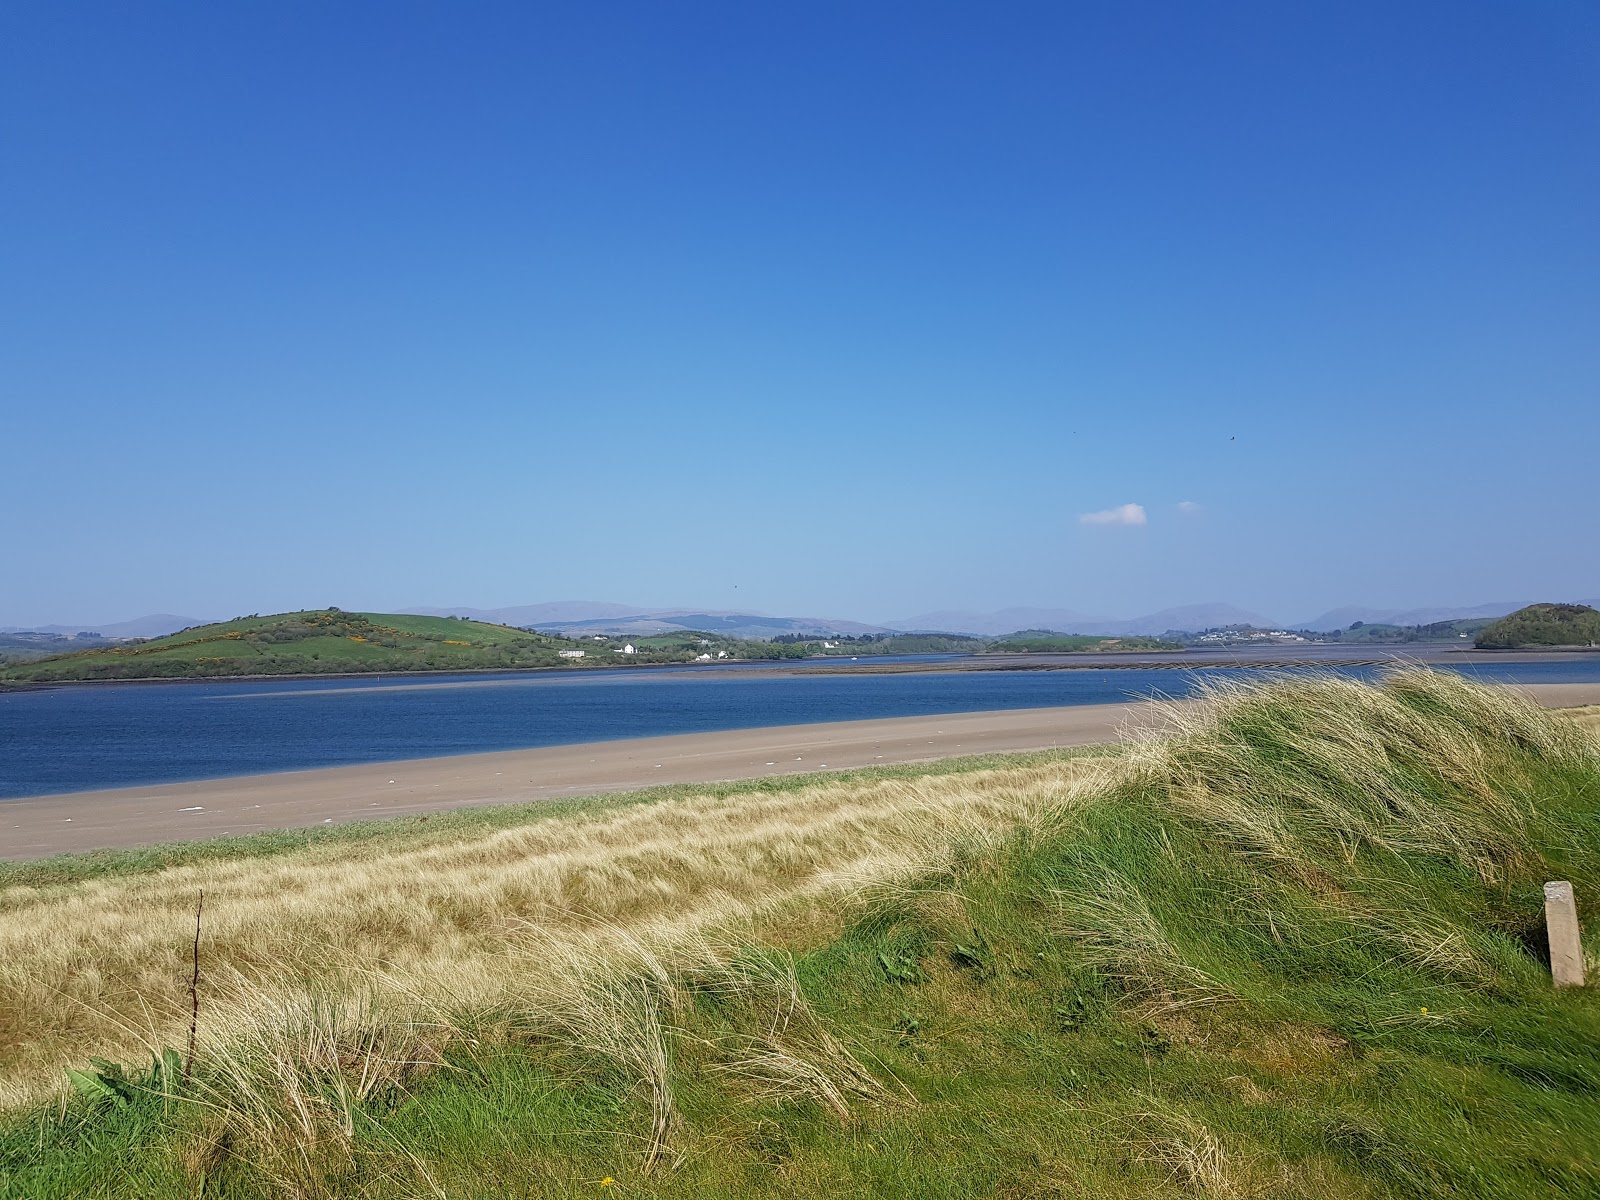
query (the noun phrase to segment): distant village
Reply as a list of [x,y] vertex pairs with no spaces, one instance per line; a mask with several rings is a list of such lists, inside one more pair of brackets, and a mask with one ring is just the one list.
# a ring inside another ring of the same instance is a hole
[[[709,649],[695,656],[694,661],[705,662],[729,658],[725,649],[716,649],[714,655]],[[557,652],[559,658],[571,660],[586,658],[587,651],[583,649],[564,649]],[[629,642],[621,646],[611,648],[612,653],[627,655],[635,655],[639,651],[633,643]],[[608,640],[604,635],[592,635],[591,640],[602,643]],[[700,646],[710,647],[713,643],[701,638]]]
[[1199,646],[1228,646],[1246,644],[1272,644],[1305,643],[1319,639],[1300,633],[1276,629],[1258,629],[1250,627],[1228,627],[1208,631],[1185,638],[1187,644]]

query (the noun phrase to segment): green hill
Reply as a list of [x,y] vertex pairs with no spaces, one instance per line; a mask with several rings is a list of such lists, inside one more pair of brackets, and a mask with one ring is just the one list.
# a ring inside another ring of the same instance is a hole
[[452,618],[352,612],[330,609],[250,617],[188,629],[166,637],[47,658],[11,666],[0,677],[12,681],[52,681],[205,677],[550,666],[563,662],[557,651],[577,643],[505,626]]
[[1441,621],[1423,625],[1402,626],[1393,624],[1356,622],[1349,627],[1332,635],[1332,639],[1342,643],[1366,643],[1387,644],[1421,642],[1460,642],[1470,639],[1492,623],[1489,618],[1473,618]]
[[1600,612],[1585,605],[1550,603],[1528,605],[1500,619],[1481,631],[1475,641],[1479,648],[1501,649],[1534,646],[1600,646]]
[[822,638],[811,635],[781,635],[772,639],[772,645],[801,648],[805,656],[841,657],[918,655],[931,654],[966,654],[980,652],[988,646],[986,639],[953,634],[885,633],[886,634],[838,635]]

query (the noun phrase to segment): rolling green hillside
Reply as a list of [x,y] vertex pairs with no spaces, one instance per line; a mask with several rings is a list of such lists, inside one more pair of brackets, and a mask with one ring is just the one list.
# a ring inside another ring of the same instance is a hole
[[557,652],[576,643],[508,627],[452,618],[351,612],[328,609],[249,617],[196,627],[163,638],[70,654],[11,666],[0,677],[16,681],[170,678],[545,666],[563,663]]
[[1480,648],[1499,649],[1533,646],[1600,646],[1600,613],[1586,605],[1542,603],[1524,607],[1493,623],[1479,633],[1476,643]]
[[1344,643],[1363,643],[1388,644],[1418,642],[1460,642],[1468,640],[1493,622],[1487,618],[1474,618],[1442,621],[1424,625],[1403,626],[1391,624],[1357,622],[1348,628],[1331,635],[1331,639]]

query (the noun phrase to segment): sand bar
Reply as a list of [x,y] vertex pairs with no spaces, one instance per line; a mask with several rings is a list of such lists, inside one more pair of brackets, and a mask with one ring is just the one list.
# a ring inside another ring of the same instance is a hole
[[[1106,743],[1161,719],[1155,705],[1138,702],[996,711],[811,724],[621,740],[91,791],[0,801],[0,859],[29,859],[97,849],[120,848],[475,806],[621,791],[662,784],[699,783],[930,760],[958,756]],[[1600,703],[1600,684],[1553,684],[1520,687],[1544,705],[1568,706]]]

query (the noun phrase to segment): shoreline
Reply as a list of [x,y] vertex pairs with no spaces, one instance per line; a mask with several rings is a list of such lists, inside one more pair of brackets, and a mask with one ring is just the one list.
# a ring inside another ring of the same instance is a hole
[[[1120,703],[1003,710],[831,722],[637,738],[351,765],[0,800],[0,860],[29,860],[102,849],[119,849],[491,805],[609,794],[668,784],[705,784],[854,769],[990,754],[1102,745],[1161,728],[1173,702],[1133,701]],[[1600,704],[1600,683],[1512,685],[1547,708]]]
[[650,663],[620,662],[592,666],[476,667],[381,671],[352,671],[16,681],[0,680],[0,693],[78,687],[249,682],[529,675],[658,670],[680,670],[722,675],[737,671],[788,674],[876,674],[968,672],[1012,670],[1299,669],[1326,666],[1378,666],[1408,662],[1435,665],[1480,661],[1508,663],[1565,662],[1591,655],[1600,660],[1600,648],[1579,646],[1482,649],[1445,643],[1385,643],[1374,646],[1308,643],[1305,647],[1200,649],[1034,653],[977,652],[926,662],[918,655],[820,655],[804,659]]
[[631,791],[667,784],[705,784],[844,770],[986,754],[1088,746],[1114,741],[1125,728],[1155,725],[1161,710],[1153,701],[870,719],[661,736],[341,766],[175,783],[54,794],[0,801],[0,859],[19,860],[410,815],[486,805],[523,803]]

